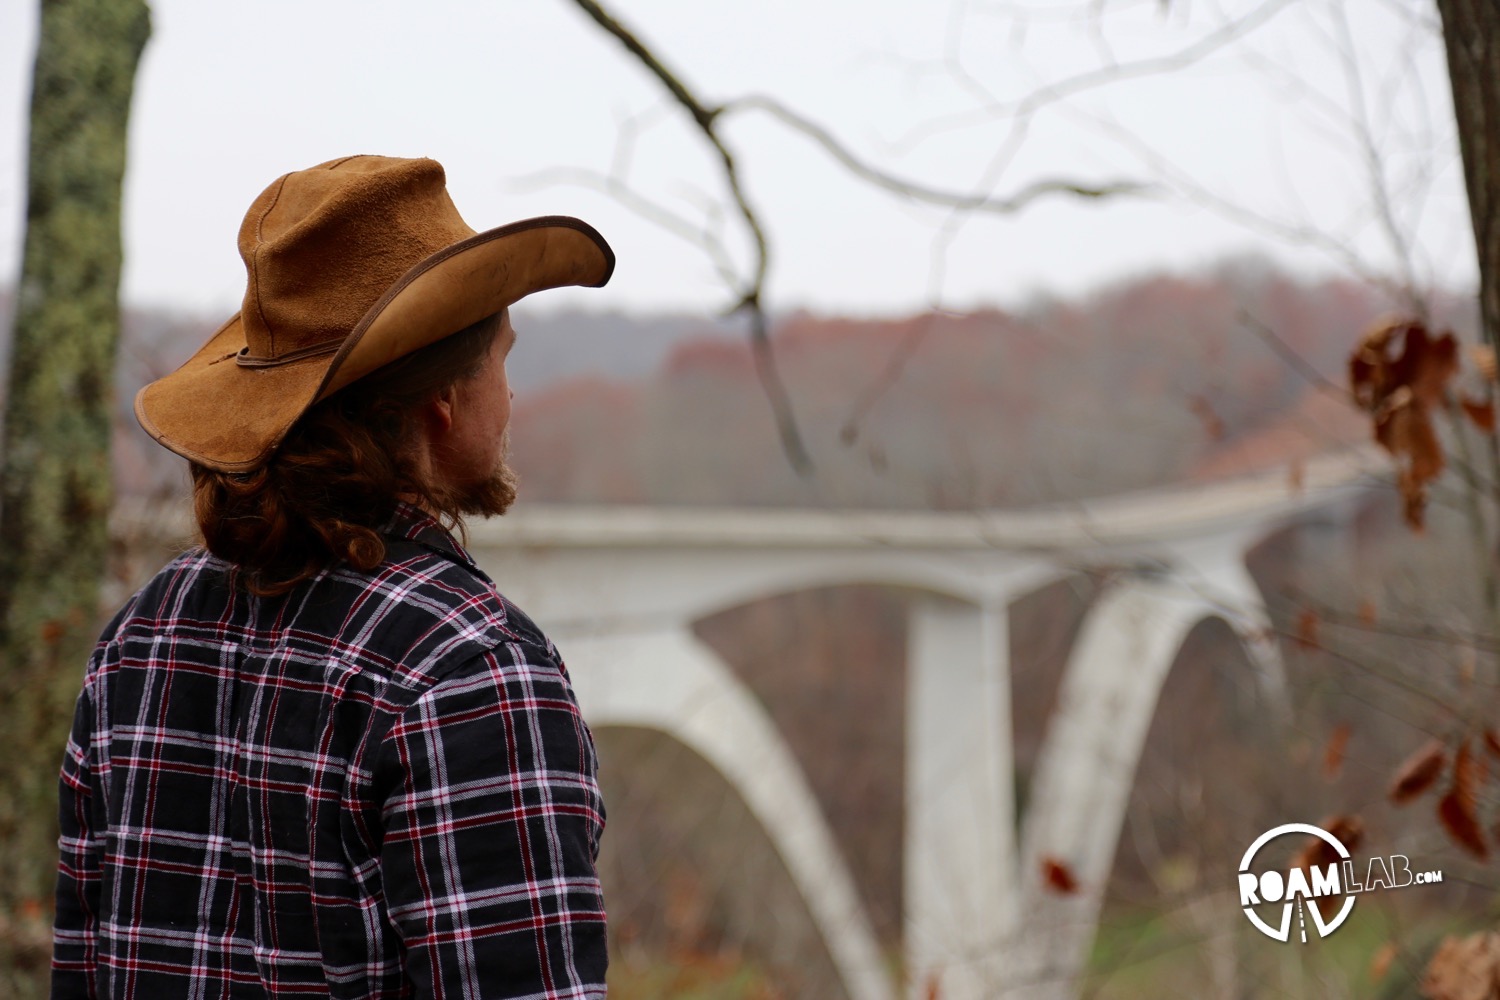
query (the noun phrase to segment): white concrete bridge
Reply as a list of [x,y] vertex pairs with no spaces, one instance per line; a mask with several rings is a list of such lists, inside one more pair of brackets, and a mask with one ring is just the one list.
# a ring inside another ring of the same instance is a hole
[[[1187,489],[1129,495],[1044,510],[952,514],[828,511],[527,507],[471,529],[470,546],[479,562],[558,643],[591,726],[646,726],[678,739],[718,769],[763,825],[806,902],[851,1000],[887,1000],[901,994],[963,1000],[1006,996],[1060,1000],[1073,996],[1093,935],[1141,752],[1164,680],[1188,631],[1205,618],[1222,618],[1240,637],[1264,695],[1274,703],[1283,696],[1283,671],[1260,595],[1243,562],[1246,552],[1268,534],[1301,518],[1337,516],[1374,485],[1388,487],[1387,461],[1365,450],[1313,461],[1295,484],[1284,472]],[[767,713],[739,679],[692,631],[693,622],[727,608],[809,587],[881,583],[915,589],[907,662],[904,881],[905,986],[891,982],[857,889],[802,769]],[[1016,826],[1007,609],[1017,598],[1091,566],[1120,570],[1088,613],[1067,663],[1032,776],[1028,807]],[[185,512],[120,508],[114,528],[128,540],[183,537]],[[1078,879],[1078,892],[1058,895],[1042,883],[1042,859],[1063,861]]]
[[[634,508],[525,507],[473,530],[470,545],[479,561],[554,638],[563,652],[591,726],[648,726],[677,738],[717,768],[748,804],[780,852],[853,1000],[883,1000],[903,990],[890,980],[858,893],[807,779],[766,711],[713,652],[693,636],[692,622],[718,611],[769,596],[829,585],[876,583],[918,589],[909,630],[904,845],[904,935],[909,995],[922,996],[935,984],[943,1000],[1012,996],[1071,997],[1092,938],[1140,754],[1163,682],[1186,634],[1203,618],[1220,617],[1239,634],[1266,697],[1280,699],[1284,675],[1260,594],[1243,564],[1246,551],[1269,533],[1299,517],[1347,504],[1384,472],[1379,457],[1362,452],[1318,459],[1295,484],[1284,474],[1031,511],[960,514]],[[1033,793],[1016,832],[1007,606],[1065,574],[1089,567],[1123,568],[1089,613],[1068,662],[1031,781]],[[1077,893],[1057,894],[1042,884],[1043,858],[1063,861],[1078,878]]]

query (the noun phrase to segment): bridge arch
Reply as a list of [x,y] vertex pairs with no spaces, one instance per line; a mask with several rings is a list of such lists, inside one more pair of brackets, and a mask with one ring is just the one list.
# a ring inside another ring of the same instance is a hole
[[[1009,981],[1037,998],[1071,997],[1097,922],[1141,754],[1163,685],[1189,633],[1206,620],[1220,620],[1235,633],[1266,694],[1275,699],[1280,663],[1258,595],[1230,605],[1226,589],[1190,585],[1181,580],[1137,575],[1112,583],[1089,613],[1071,653],[1035,771],[1032,793],[1021,824],[1020,877],[1026,926],[1013,928]],[[1080,888],[1062,895],[1044,885],[1044,860],[1053,858],[1068,865]],[[1238,585],[1234,574],[1226,574],[1219,584]]]
[[852,880],[806,779],[765,711],[709,648],[683,629],[666,629],[589,639],[577,636],[568,645],[568,663],[586,717],[592,724],[648,727],[669,734],[709,762],[735,789],[771,839],[803,897],[852,1000],[888,1000],[894,995],[877,943]]
[[697,953],[742,954],[774,982],[799,995],[848,999],[842,980],[802,894],[771,838],[750,810],[743,796],[713,764],[669,733],[647,726],[591,725],[601,760],[600,781],[608,811],[608,826],[598,864],[610,920],[611,945],[626,966],[639,957],[676,965],[681,957]]
[[[804,581],[900,584],[912,597],[907,663],[906,946],[916,996],[936,983],[944,996],[985,997],[1018,987],[1041,997],[1054,984],[1057,996],[1069,996],[1091,939],[1139,758],[1162,685],[1188,633],[1204,619],[1220,619],[1238,636],[1267,691],[1280,670],[1258,590],[1233,549],[1234,558],[1206,561],[1200,551],[1170,574],[1114,574],[1085,615],[1065,668],[1032,780],[1033,795],[1016,834],[1008,610],[1017,599],[1071,574],[1072,570],[1027,558],[962,587],[912,589],[911,582],[931,578],[866,562],[819,574],[756,572],[749,587],[718,589],[719,598],[797,593]],[[852,997],[892,995],[868,916],[807,778],[770,716],[733,672],[680,621],[654,622],[632,631],[569,635],[565,644],[587,716],[599,724],[650,726],[670,734],[711,762],[741,795],[773,841],[799,888]],[[1066,898],[1045,892],[1039,881],[1043,854],[1069,862],[1085,888]]]

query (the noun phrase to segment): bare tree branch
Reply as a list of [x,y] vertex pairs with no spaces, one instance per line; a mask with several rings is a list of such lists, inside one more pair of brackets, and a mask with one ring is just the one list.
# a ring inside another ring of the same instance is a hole
[[[744,311],[749,315],[751,341],[757,369],[773,410],[784,449],[797,472],[806,475],[812,470],[771,345],[764,301],[771,250],[766,229],[745,193],[739,166],[720,130],[724,121],[734,114],[759,111],[812,141],[840,166],[871,186],[909,200],[950,211],[934,251],[937,255],[956,231],[960,220],[973,214],[1010,215],[1040,199],[1060,195],[1093,200],[1123,195],[1145,196],[1154,193],[1154,186],[1134,180],[1083,181],[1064,177],[1036,180],[1010,196],[995,196],[991,190],[1024,137],[1025,124],[1014,130],[996,165],[993,161],[982,184],[971,191],[952,191],[893,174],[860,158],[829,129],[768,95],[752,94],[715,104],[704,101],[656,54],[597,0],[572,1],[600,27],[614,37],[646,68],[689,115],[717,155],[735,207],[749,235],[755,256],[748,277],[735,275],[722,243],[704,238],[706,230],[631,190],[625,180],[572,171],[564,179],[606,191],[636,212],[680,236],[707,248],[722,279],[732,288],[737,300],[730,311]],[[904,360],[897,358],[887,383],[895,379]],[[845,425],[845,434],[857,433],[853,423]],[[855,409],[860,414],[868,405],[863,400]],[[950,26],[950,45],[958,44]],[[1272,0],[1268,7],[1288,1]],[[884,390],[880,386],[868,402]]]
[[1167,158],[1136,135],[1115,122],[1096,115],[1075,111],[1135,155],[1163,178],[1181,197],[1249,230],[1269,236],[1289,245],[1310,247],[1323,253],[1372,286],[1380,289],[1398,301],[1405,297],[1401,284],[1378,272],[1352,249],[1347,239],[1312,226],[1276,219],[1215,193],[1177,169]]
[[1283,363],[1296,372],[1310,385],[1353,407],[1355,403],[1352,393],[1347,387],[1329,380],[1320,373],[1278,334],[1258,318],[1248,308],[1242,307],[1237,310],[1237,320],[1271,348]]
[[[857,176],[887,191],[951,209],[933,240],[929,298],[939,304],[947,250],[973,213],[1012,214],[1043,195],[1064,193],[1092,199],[1124,194],[1143,196],[1161,194],[1161,186],[1132,180],[1089,185],[1074,181],[1049,179],[1034,183],[1008,198],[996,198],[990,193],[1019,152],[1037,112],[1072,95],[1122,80],[1159,74],[1194,64],[1266,23],[1292,0],[1268,0],[1244,17],[1227,23],[1173,55],[1125,63],[1117,62],[1100,25],[1106,0],[1090,0],[1087,11],[1096,47],[1104,53],[1106,65],[1035,90],[1018,101],[1009,103],[991,99],[982,108],[984,118],[1009,117],[1015,122],[972,190],[957,195],[905,181],[873,168],[848,152],[827,130],[769,98],[751,97],[735,103],[759,107],[818,142],[827,152]],[[857,438],[859,424],[881,395],[895,383],[924,335],[916,334],[899,344],[874,385],[856,403],[840,433],[847,444]],[[961,0],[951,11],[945,42],[944,64],[965,90],[989,96],[989,91],[963,67],[959,45],[968,0]],[[908,134],[912,143],[926,137],[931,121]],[[957,117],[935,123],[938,129],[951,128]]]
[[518,190],[529,190],[559,184],[569,184],[598,191],[607,195],[639,217],[699,248],[708,256],[721,280],[733,287],[738,279],[728,248],[710,226],[700,225],[634,189],[616,173],[607,174],[583,168],[562,167],[522,176],[513,182]]
[[1070,97],[1128,80],[1165,74],[1194,65],[1266,24],[1279,12],[1293,4],[1296,0],[1267,0],[1244,17],[1227,22],[1207,35],[1171,54],[1123,63],[1113,62],[1043,86],[1014,101],[995,101],[973,109],[922,123],[897,140],[897,146],[910,148],[940,133],[1006,119],[1025,120],[1044,108]]
[[859,159],[827,129],[769,96],[749,95],[725,103],[721,109],[724,114],[745,110],[759,110],[814,141],[835,160],[856,176],[878,188],[923,203],[967,213],[1009,215],[1027,207],[1031,202],[1049,195],[1064,194],[1086,199],[1097,199],[1125,194],[1142,195],[1151,193],[1157,186],[1136,180],[1120,180],[1098,183],[1052,178],[1036,181],[1009,197],[996,198],[983,191],[952,191],[933,187],[888,173]]
[[680,105],[687,109],[697,123],[710,137],[727,159],[728,155],[712,134],[713,123],[719,109],[709,107],[700,102],[676,76],[626,27],[594,0],[572,0],[575,4],[608,33],[612,35],[666,87]]
[[790,399],[776,364],[762,302],[770,255],[769,243],[763,226],[744,192],[737,163],[719,133],[717,123],[723,107],[705,105],[632,32],[594,0],[572,0],[575,4],[641,62],[688,112],[719,157],[731,195],[754,245],[754,261],[750,278],[739,283],[735,290],[738,300],[731,311],[745,311],[749,318],[749,332],[756,368],[771,406],[780,438],[788,460],[799,475],[810,476],[813,463],[799,432]]
[[1334,8],[1338,32],[1337,50],[1346,81],[1353,129],[1362,155],[1378,219],[1401,269],[1403,296],[1408,306],[1425,319],[1428,313],[1425,297],[1418,294],[1410,242],[1395,218],[1383,158],[1375,140],[1368,111],[1363,78],[1343,4],[1337,4]]

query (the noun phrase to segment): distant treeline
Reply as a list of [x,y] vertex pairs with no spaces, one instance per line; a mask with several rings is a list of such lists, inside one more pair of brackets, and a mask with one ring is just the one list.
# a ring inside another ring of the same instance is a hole
[[[1339,399],[1347,358],[1362,334],[1390,305],[1368,286],[1336,280],[1305,282],[1260,266],[1240,265],[1200,277],[1150,277],[1103,290],[1080,301],[1039,303],[1023,311],[858,320],[800,315],[785,318],[775,329],[775,349],[816,468],[813,477],[800,480],[783,456],[744,340],[719,337],[682,340],[650,378],[567,379],[520,399],[513,426],[515,460],[530,499],[604,503],[796,505],[940,509],[1023,506],[1217,477],[1294,462],[1369,437],[1368,422]],[[1472,338],[1473,311],[1456,297],[1435,303],[1436,320]]]
[[[1138,278],[1072,301],[1039,301],[1019,310],[861,321],[800,313],[782,317],[773,330],[777,355],[816,468],[800,479],[783,456],[747,344],[734,318],[517,312],[520,337],[510,368],[518,399],[512,434],[514,463],[523,476],[525,499],[559,502],[851,506],[945,509],[1026,505],[1119,492],[1285,464],[1365,437],[1367,424],[1313,378],[1342,385],[1345,360],[1364,329],[1391,306],[1370,286],[1342,280],[1303,281],[1260,264],[1239,263],[1201,276]],[[161,493],[181,488],[180,465],[137,429],[129,408],[138,387],[186,358],[224,318],[127,309],[117,387],[116,477],[124,494]],[[1436,320],[1470,339],[1476,323],[1469,301],[1452,295],[1435,303]],[[13,295],[0,290],[0,361],[5,357]]]

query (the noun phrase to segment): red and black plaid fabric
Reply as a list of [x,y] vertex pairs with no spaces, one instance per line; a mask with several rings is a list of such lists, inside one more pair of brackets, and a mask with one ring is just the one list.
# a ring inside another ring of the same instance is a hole
[[293,997],[584,998],[605,995],[605,916],[595,865],[603,821],[593,745],[556,649],[524,614],[507,602],[446,530],[415,508],[402,507],[387,529],[388,557],[372,574],[333,569],[280,598],[257,598],[232,585],[230,565],[197,549],[178,558],[159,573],[109,624],[90,661],[62,771],[60,860],[52,996],[147,1000]]

